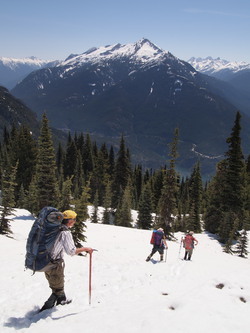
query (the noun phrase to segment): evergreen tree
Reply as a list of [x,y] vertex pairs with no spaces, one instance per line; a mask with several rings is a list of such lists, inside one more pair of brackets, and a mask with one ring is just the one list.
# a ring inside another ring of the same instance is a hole
[[138,209],[138,205],[140,198],[142,190],[143,185],[142,168],[142,167],[143,166],[139,165],[137,167],[136,165],[133,176],[134,185],[133,187],[134,191],[133,200],[134,200],[133,204],[133,208],[137,210]]
[[82,221],[86,221],[89,217],[88,210],[89,201],[90,197],[89,191],[90,192],[89,184],[87,184],[87,185],[83,187],[82,193],[80,197],[76,202],[76,208],[78,220]]
[[131,185],[129,181],[117,208],[115,216],[115,224],[119,226],[130,227],[131,227],[132,218],[131,213]]
[[103,224],[110,224],[111,220],[112,211],[111,207],[112,197],[111,183],[109,180],[106,186],[104,201],[104,211],[102,221]]
[[15,197],[14,193],[16,184],[15,180],[16,178],[17,167],[17,163],[15,166],[7,170],[4,170],[2,177],[2,203],[0,207],[0,234],[8,235],[12,233],[11,231],[10,224],[11,219],[9,216],[13,214],[15,205]]
[[138,215],[137,224],[139,229],[150,229],[152,226],[153,221],[152,218],[152,214],[151,195],[150,184],[148,183],[144,188],[141,195],[139,203]]
[[20,191],[19,190],[18,196],[17,207],[22,208],[26,207],[25,206],[26,198],[26,191],[24,189],[23,184],[21,184]]
[[67,145],[64,162],[64,175],[65,179],[74,175],[75,173],[75,169],[77,158],[78,153],[76,145],[74,140],[72,140],[71,136],[69,133]]
[[31,212],[31,213],[36,215],[37,214],[39,210],[38,193],[37,182],[36,175],[34,175],[31,181],[28,191],[28,193],[25,198],[24,204],[24,208],[25,208]]
[[94,223],[98,223],[98,211],[99,201],[99,197],[98,192],[96,192],[93,205],[93,211],[91,217],[91,222]]
[[84,145],[82,153],[83,169],[85,177],[88,177],[89,173],[91,173],[93,170],[94,166],[93,153],[93,149],[91,141],[90,136],[91,135],[87,134]]
[[71,190],[72,186],[72,177],[67,177],[67,178],[63,183],[62,190],[60,194],[60,201],[58,207],[58,209],[62,211],[71,209],[72,202],[72,198],[73,199]]
[[224,217],[225,205],[225,194],[223,190],[226,185],[226,171],[227,171],[225,159],[217,164],[216,174],[210,183],[207,190],[207,199],[208,203],[204,217],[205,229],[212,233],[218,233],[220,226],[220,224]]
[[230,136],[227,140],[229,147],[228,151],[226,153],[226,158],[218,164],[216,175],[209,186],[208,191],[208,206],[204,218],[206,230],[218,233],[222,242],[227,243],[230,239],[232,232],[236,232],[234,225],[235,225],[234,221],[236,218],[239,222],[239,228],[241,228],[244,220],[245,184],[244,172],[245,168],[245,163],[243,157],[241,146],[240,129],[241,131],[240,122],[241,117],[239,112],[237,112],[235,122]]
[[56,174],[58,181],[58,186],[60,192],[62,189],[64,178],[64,167],[65,157],[65,153],[62,147],[61,143],[59,143],[58,148],[56,154]]
[[109,179],[108,168],[108,153],[105,145],[102,145],[101,149],[97,152],[96,161],[90,180],[90,185],[92,193],[91,199],[93,202],[94,196],[94,195],[98,190],[99,201],[99,205],[103,205],[103,202],[105,194],[105,190],[107,183]]
[[55,154],[52,141],[51,133],[48,124],[48,120],[45,114],[43,116],[41,130],[40,135],[38,141],[38,151],[36,171],[38,208],[39,210],[46,206],[53,206],[57,205],[58,201],[58,189],[56,177],[56,161]]
[[111,182],[113,179],[114,172],[115,168],[115,156],[113,146],[111,146],[110,149],[109,154],[108,173],[110,177]]
[[76,207],[77,216],[77,220],[73,228],[72,229],[72,233],[74,241],[76,247],[82,247],[82,242],[86,242],[85,241],[86,238],[84,234],[86,226],[84,222],[85,221],[89,218],[88,209],[89,197],[90,197],[89,193],[90,189],[87,184],[83,189],[80,197],[76,202],[75,209]]
[[166,172],[166,169],[161,169],[155,171],[151,178],[150,185],[151,183],[152,201],[152,210],[155,211],[157,209],[161,195],[162,190],[163,186],[164,176]]
[[186,177],[186,180],[182,179],[180,184],[179,193],[179,200],[180,214],[183,214],[184,216],[188,213],[190,205],[189,188],[190,182],[190,178]]
[[73,178],[73,188],[74,198],[79,198],[80,195],[82,191],[84,184],[84,177],[82,165],[82,159],[79,149],[77,153],[77,158],[75,164],[75,170]]
[[15,136],[11,138],[11,144],[16,148],[11,150],[16,154],[13,156],[14,160],[12,164],[13,166],[18,160],[18,165],[16,178],[17,184],[17,194],[20,190],[20,187],[23,186],[24,190],[28,190],[32,177],[35,171],[37,151],[37,146],[29,128],[24,126],[20,126],[22,127],[16,132]]
[[243,229],[238,240],[237,246],[236,248],[236,252],[239,256],[244,258],[248,256],[248,240],[247,231],[244,229]]
[[241,147],[240,129],[241,131],[240,120],[241,116],[239,112],[237,113],[234,126],[232,130],[231,136],[227,140],[228,145],[229,143],[229,148],[226,154],[226,159],[228,164],[227,177],[227,196],[226,209],[234,211],[238,216],[242,216],[243,212],[244,192],[244,188],[243,173],[245,165],[244,158]]
[[9,131],[8,131],[6,126],[4,126],[3,141],[5,146],[8,146],[9,145],[10,135]]
[[200,171],[200,166],[198,162],[196,166],[195,166],[190,178],[189,193],[190,202],[189,215],[187,219],[187,228],[188,230],[192,230],[197,233],[201,232],[201,224],[200,217],[202,201],[202,181]]
[[56,165],[58,172],[61,172],[63,169],[64,164],[65,160],[65,153],[62,147],[61,143],[59,143],[56,155]]
[[172,224],[174,220],[173,216],[176,216],[178,211],[177,208],[177,202],[178,182],[178,178],[177,174],[175,170],[175,165],[177,157],[178,157],[177,148],[179,133],[178,129],[175,129],[175,132],[173,141],[170,145],[170,152],[169,154],[171,158],[170,160],[169,167],[166,171],[163,182],[163,186],[159,202],[158,209],[157,226],[163,228],[165,234],[170,235],[171,231]]
[[237,232],[237,230],[239,226],[239,220],[235,212],[231,211],[227,211],[229,212],[224,212],[222,218],[219,230],[220,240],[223,243],[229,244],[231,246]]
[[24,190],[28,190],[29,185],[31,181],[32,175],[34,172],[36,161],[36,145],[35,141],[32,137],[30,130],[26,126],[21,126],[17,129],[13,126],[11,132],[8,136],[8,139],[1,152],[1,163],[5,169],[8,164],[9,167],[17,165],[16,182],[17,184],[15,188],[15,201],[17,202],[21,186],[23,186]]
[[123,195],[126,187],[131,178],[131,165],[128,151],[126,150],[125,143],[123,136],[121,138],[119,151],[118,152],[118,156],[116,161],[114,173],[113,190],[112,206],[113,208],[117,208],[117,206]]
[[[226,179],[224,188],[222,189],[224,196],[224,205],[223,209],[225,212],[234,213],[239,223],[238,227],[241,229],[242,227],[244,212],[244,185],[245,187],[244,178],[244,171],[245,165],[244,158],[242,152],[241,146],[240,129],[241,131],[240,122],[241,115],[237,111],[235,122],[232,131],[231,136],[227,140],[228,145],[229,143],[229,148],[226,154],[226,160],[225,162],[227,167],[226,174]],[[222,241],[227,242],[230,236],[230,232],[232,231],[232,223],[228,220],[229,226],[225,226],[225,219],[224,219],[219,229],[219,234]]]
[[[246,161],[245,178],[246,183],[245,200],[244,206],[245,212],[249,213],[250,211],[250,156],[249,154],[247,161]],[[249,228],[247,228],[248,231],[250,227],[249,225]]]
[[86,237],[84,234],[86,226],[84,222],[80,220],[79,219],[77,214],[77,219],[75,224],[73,228],[71,229],[72,235],[74,242],[75,246],[78,248],[83,247],[83,244],[81,243],[85,242],[86,238]]
[[79,134],[81,135],[75,136],[75,142],[78,152],[79,150],[81,154],[82,154],[84,147],[85,140],[84,137],[83,133]]

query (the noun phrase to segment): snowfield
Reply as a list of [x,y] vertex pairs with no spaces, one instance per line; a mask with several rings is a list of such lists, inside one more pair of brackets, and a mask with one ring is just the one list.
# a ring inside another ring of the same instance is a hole
[[103,333],[157,333],[161,332],[182,333],[229,333],[250,332],[250,260],[223,253],[220,245],[213,236],[205,233],[194,235],[199,242],[193,253],[192,261],[182,261],[184,249],[180,247],[181,232],[175,234],[178,241],[168,243],[166,262],[158,263],[159,255],[155,254],[151,262],[144,261],[152,248],[150,244],[151,231],[85,222],[87,226],[86,232],[87,238],[86,246],[91,246],[99,251],[93,253],[92,282],[92,296],[90,305],[88,290],[89,256],[65,257],[66,266],[65,273],[65,289],[67,297],[73,299],[71,304],[56,307],[38,314],[38,310],[51,293],[43,273],[33,273],[29,270],[24,270],[26,240],[34,219],[28,211],[19,208],[11,224],[13,239],[0,235],[1,276],[0,297],[1,318],[0,332],[9,332],[47,333],[54,332],[66,333],[70,332]]

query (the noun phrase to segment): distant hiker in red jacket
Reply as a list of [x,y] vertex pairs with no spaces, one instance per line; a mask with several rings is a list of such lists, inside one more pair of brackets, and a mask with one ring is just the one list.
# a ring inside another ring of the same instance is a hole
[[193,252],[194,246],[195,246],[199,243],[198,242],[193,236],[194,232],[193,231],[189,231],[185,237],[186,238],[182,239],[183,245],[185,249],[185,253],[184,260],[191,260],[191,257]]
[[163,256],[165,247],[167,249],[168,247],[166,242],[166,238],[164,232],[165,231],[161,228],[158,229],[153,231],[150,243],[154,246],[153,247],[151,254],[146,258],[146,261],[149,261],[153,255],[157,252],[159,252],[160,256],[160,261],[163,261]]

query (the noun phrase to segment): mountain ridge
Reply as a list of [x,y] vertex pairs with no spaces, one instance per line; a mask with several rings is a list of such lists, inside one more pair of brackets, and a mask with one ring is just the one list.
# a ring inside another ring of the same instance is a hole
[[0,85],[6,87],[7,89],[11,89],[20,81],[33,71],[49,66],[54,66],[59,62],[57,61],[45,60],[39,59],[33,56],[26,58],[14,58],[0,57]]
[[[40,116],[45,110],[53,127],[64,130],[89,133],[96,140],[117,145],[122,133],[131,149],[133,162],[141,163],[145,166],[158,167],[166,162],[167,156],[167,143],[171,141],[175,126],[180,128],[180,169],[190,169],[197,160],[197,155],[192,149],[194,144],[199,152],[205,156],[218,156],[223,154],[226,149],[226,139],[230,134],[237,108],[232,101],[238,98],[237,91],[227,83],[196,71],[189,63],[179,59],[170,53],[161,49],[145,38],[135,43],[126,45],[116,44],[88,50],[80,55],[72,55],[65,60],[52,67],[42,69],[31,73],[11,91],[14,95],[21,99]],[[248,139],[247,128],[250,128],[250,118],[244,115],[244,144]],[[213,166],[210,158],[206,163],[205,169],[211,169]],[[232,100],[227,100],[228,95]]]
[[205,58],[198,57],[198,58],[193,57],[188,60],[188,61],[196,70],[206,74],[215,76],[216,78],[216,74],[217,72],[217,76],[219,72],[224,71],[229,71],[233,73],[233,74],[237,73],[241,71],[249,70],[250,72],[250,64],[242,61],[243,62],[238,62],[234,61],[234,62],[223,59],[219,58],[221,57],[215,58],[211,58],[213,57],[209,56]]

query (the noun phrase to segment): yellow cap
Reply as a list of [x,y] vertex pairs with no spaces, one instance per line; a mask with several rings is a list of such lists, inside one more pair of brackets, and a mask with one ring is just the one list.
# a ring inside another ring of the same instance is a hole
[[67,210],[63,212],[64,219],[75,219],[77,215],[74,211],[71,210]]

